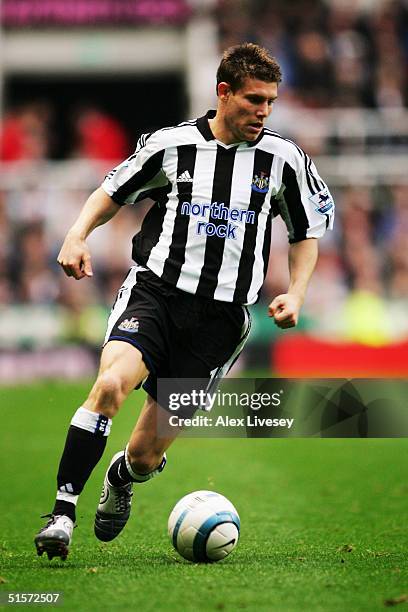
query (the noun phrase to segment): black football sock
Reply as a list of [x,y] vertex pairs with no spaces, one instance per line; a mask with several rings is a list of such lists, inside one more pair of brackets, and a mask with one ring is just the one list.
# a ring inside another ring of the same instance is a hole
[[82,407],[77,410],[71,422],[59,466],[57,478],[58,489],[53,514],[65,514],[75,522],[75,512],[77,500],[94,468],[102,457],[110,430],[111,420],[101,414],[95,413]]
[[56,499],[52,513],[56,516],[59,515],[67,515],[74,523],[76,519],[76,504],[61,500]]
[[140,483],[145,482],[150,479],[161,473],[165,466],[167,460],[165,452],[159,465],[152,471],[146,474],[139,474],[133,470],[127,458],[127,449],[126,447],[124,454],[115,461],[111,466],[108,473],[108,477],[109,483],[115,487],[123,486],[131,482],[136,482]]
[[127,484],[132,481],[126,467],[126,463],[124,455],[116,460],[109,468],[108,477],[109,483],[115,487],[123,486]]

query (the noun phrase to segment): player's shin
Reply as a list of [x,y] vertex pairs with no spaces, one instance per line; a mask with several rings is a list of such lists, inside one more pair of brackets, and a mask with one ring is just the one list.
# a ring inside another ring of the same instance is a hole
[[53,515],[67,515],[75,522],[75,511],[78,498],[93,470],[101,458],[105,448],[111,425],[111,420],[101,414],[90,411],[81,406],[72,417],[58,471],[57,480],[58,488],[56,500],[53,511]]

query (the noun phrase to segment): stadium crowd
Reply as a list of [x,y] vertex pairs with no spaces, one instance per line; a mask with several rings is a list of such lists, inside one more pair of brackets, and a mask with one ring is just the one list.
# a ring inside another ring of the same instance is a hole
[[250,39],[269,49],[279,60],[283,68],[285,91],[294,104],[314,108],[345,107],[402,107],[407,103],[408,5],[402,0],[377,1],[343,0],[326,2],[322,0],[294,0],[290,2],[270,2],[266,0],[220,0],[218,6],[218,17],[221,49]]
[[[47,178],[47,161],[53,158],[52,106],[34,101],[21,107],[5,109],[1,133],[0,160],[11,175],[16,171],[23,179],[9,183],[4,179],[0,185],[0,305],[55,305],[62,308],[67,318],[66,337],[86,339],[91,344],[99,344],[105,324],[105,315],[131,261],[131,239],[150,204],[146,201],[134,208],[126,207],[107,225],[99,229],[89,239],[95,272],[93,281],[74,282],[63,275],[56,263],[56,257],[65,234],[91,189],[99,185],[104,175],[116,162],[131,153],[134,143],[130,143],[124,126],[100,108],[86,108],[75,116],[73,145],[68,159],[89,169],[86,189],[80,182],[62,186]],[[298,0],[294,2],[270,3],[266,0],[219,0],[217,12],[221,48],[247,40],[258,42],[272,51],[282,64],[284,75],[279,104],[270,119],[270,125],[285,136],[294,137],[312,156],[350,151],[347,133],[335,143],[332,134],[307,142],[295,131],[304,111],[327,108],[405,108],[407,100],[408,9],[406,3],[397,1],[382,3],[370,11],[359,9],[360,2],[340,2],[329,5],[322,1]],[[310,329],[329,337],[347,338],[375,344],[408,338],[408,253],[406,238],[408,227],[408,184],[385,185],[380,182],[369,185],[349,184],[333,187],[337,208],[335,231],[321,242],[321,254],[302,314]],[[287,241],[283,224],[277,220],[273,238],[269,276],[263,290],[264,304],[272,296],[285,291],[287,279]],[[362,148],[369,151],[367,141]]]

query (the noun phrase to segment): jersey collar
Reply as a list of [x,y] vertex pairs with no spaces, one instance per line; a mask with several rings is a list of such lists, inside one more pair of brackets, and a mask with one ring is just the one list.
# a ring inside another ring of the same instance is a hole
[[[197,128],[205,139],[207,141],[216,140],[212,132],[208,121],[216,116],[216,110],[211,109],[203,116],[197,119],[196,126],[197,124]],[[236,143],[236,147],[241,144],[245,144],[249,147],[255,146],[262,138],[264,134],[264,130],[263,128],[256,140],[252,141],[245,141],[245,143]],[[232,144],[228,146],[233,146]]]

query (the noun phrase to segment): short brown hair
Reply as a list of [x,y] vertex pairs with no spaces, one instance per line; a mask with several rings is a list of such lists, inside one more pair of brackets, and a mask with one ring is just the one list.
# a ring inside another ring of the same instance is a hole
[[233,92],[237,91],[243,84],[246,78],[255,78],[267,82],[274,82],[279,83],[282,79],[282,75],[280,67],[275,58],[271,56],[266,49],[253,43],[246,43],[234,46],[225,50],[220,64],[217,71],[217,94],[219,82],[226,82],[230,85]]

